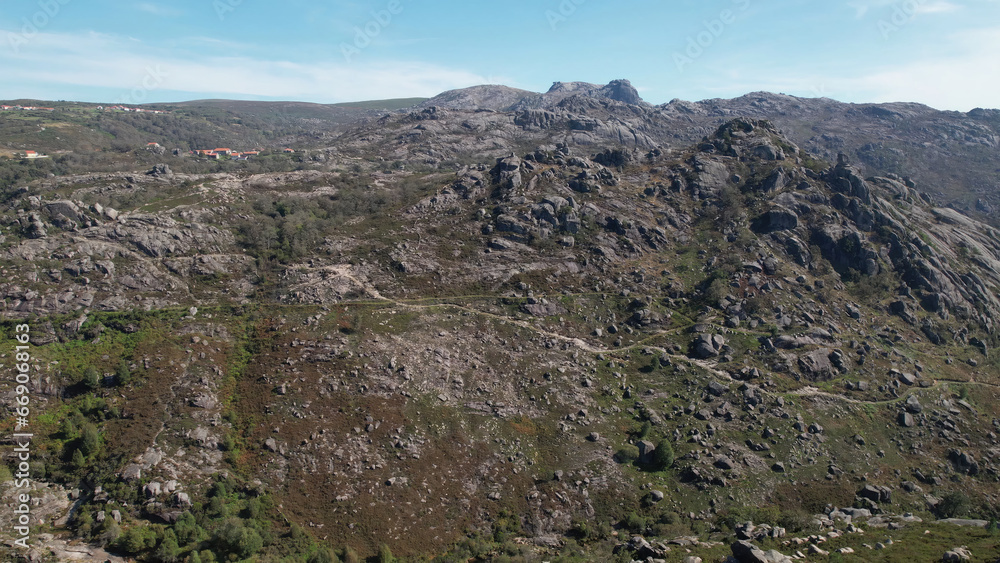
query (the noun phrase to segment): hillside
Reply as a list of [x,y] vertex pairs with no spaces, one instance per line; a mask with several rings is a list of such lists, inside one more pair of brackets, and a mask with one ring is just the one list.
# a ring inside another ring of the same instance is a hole
[[[275,171],[132,149],[118,154],[131,170],[32,172],[61,164],[12,160],[0,210],[0,290],[4,348],[14,350],[19,324],[30,324],[30,383],[22,394],[8,377],[0,390],[30,396],[35,516],[45,515],[33,560],[66,560],[88,543],[86,561],[174,560],[322,561],[401,558],[408,561],[726,561],[933,561],[964,545],[974,561],[993,562],[999,549],[1000,393],[1000,230],[949,206],[905,168],[879,172],[846,143],[838,155],[817,132],[854,118],[857,131],[840,130],[845,143],[881,132],[891,118],[900,130],[946,118],[922,105],[865,106],[756,94],[735,100],[648,106],[619,84],[603,87],[569,82],[540,98],[508,90],[449,93],[412,110],[378,113],[338,132],[292,133],[305,152],[270,155]],[[255,127],[227,119],[290,120],[289,130],[336,115],[308,105],[202,102],[168,109],[176,122],[213,124],[235,135]],[[41,118],[84,124],[104,117],[59,110]],[[947,116],[949,121],[992,127],[989,112]],[[987,145],[966,140],[937,146],[953,155]],[[465,109],[470,96],[496,100],[497,108]],[[25,556],[8,544],[7,558]]]

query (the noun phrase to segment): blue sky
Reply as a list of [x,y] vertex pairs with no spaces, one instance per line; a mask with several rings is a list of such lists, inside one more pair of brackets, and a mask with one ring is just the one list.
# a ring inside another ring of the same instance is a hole
[[966,111],[975,107],[1000,107],[1000,0],[719,0],[705,1],[509,0],[505,2],[401,0],[358,0],[353,2],[230,0],[186,0],[125,2],[110,0],[38,0],[6,3],[0,16],[0,99],[31,98],[134,103],[213,98],[331,102],[432,95],[448,89],[491,83],[544,92],[554,81],[605,82],[628,77],[650,103],[737,96],[759,90],[853,102],[915,101],[941,109]]

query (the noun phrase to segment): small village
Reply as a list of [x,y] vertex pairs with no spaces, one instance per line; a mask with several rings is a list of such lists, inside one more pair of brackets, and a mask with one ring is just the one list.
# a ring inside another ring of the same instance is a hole
[[[214,149],[204,149],[192,150],[191,154],[217,160],[226,157],[232,160],[248,160],[252,157],[261,155],[262,149],[239,152],[229,148],[216,148]],[[294,153],[295,149],[285,148],[279,152],[286,153]],[[156,143],[150,143],[151,146]]]
[[[165,114],[170,112],[162,110],[156,110],[132,107],[121,105],[115,105],[111,106],[97,106],[95,110],[102,111],[116,111],[130,113]],[[0,111],[55,111],[56,108],[48,107],[27,106],[13,105],[0,105]]]
[[130,107],[122,105],[114,105],[112,106],[99,106],[95,109],[99,111],[118,111],[132,113],[165,114],[170,112],[159,110],[155,110],[140,108]]
[[25,150],[15,154],[17,154],[23,158],[32,159],[38,159],[49,158],[48,155],[41,154],[36,151],[32,150]]
[[23,106],[16,106],[0,105],[0,110],[5,111],[54,111],[56,108],[45,107]]

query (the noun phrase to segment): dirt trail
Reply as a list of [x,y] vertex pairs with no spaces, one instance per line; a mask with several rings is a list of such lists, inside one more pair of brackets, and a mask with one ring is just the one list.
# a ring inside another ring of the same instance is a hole
[[[570,337],[540,328],[527,321],[515,319],[452,303],[445,303],[422,305],[400,301],[382,296],[370,283],[360,280],[351,273],[352,265],[336,265],[323,268],[349,280],[360,287],[375,299],[403,308],[414,310],[426,309],[434,307],[448,307],[497,320],[501,322],[511,324],[550,338],[573,345],[582,351],[592,354],[610,354],[623,353],[668,334],[687,329],[690,325],[655,332],[640,341],[624,347],[610,348],[595,346],[578,337]],[[805,397],[821,397],[856,405],[886,405],[904,401],[917,389],[910,389],[899,397],[883,400],[862,400],[822,391],[814,387],[808,386],[787,393],[791,395]],[[670,353],[661,347],[650,347],[662,355],[699,367],[706,371],[730,382],[735,381],[729,373],[719,369],[710,362]],[[973,381],[963,382],[944,380],[935,380],[931,387],[919,388],[931,390],[950,383],[1000,388],[1000,385]],[[747,334],[754,331],[739,331]]]

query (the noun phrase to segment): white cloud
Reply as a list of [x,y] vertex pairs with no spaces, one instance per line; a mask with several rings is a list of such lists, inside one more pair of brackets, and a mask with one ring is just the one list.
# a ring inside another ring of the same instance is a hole
[[900,11],[907,16],[947,13],[957,11],[963,7],[947,0],[853,0],[847,3],[847,6],[854,9],[856,19],[862,19],[870,13],[886,11],[891,7]]
[[860,94],[868,93],[872,101],[917,101],[940,109],[967,110],[977,107],[1000,108],[1000,60],[995,55],[1000,49],[1000,28],[991,28],[963,32],[949,37],[956,54],[914,61],[901,65],[876,71],[847,82]]
[[766,68],[739,58],[724,60],[704,69],[696,91],[689,85],[689,91],[683,95],[690,99],[706,97],[731,97],[754,91],[767,91],[805,97],[827,97],[842,101],[859,103],[882,102],[917,102],[942,110],[968,111],[976,107],[1000,109],[1000,59],[995,54],[1000,51],[1000,26],[987,28],[969,29],[940,38],[931,54],[921,56],[915,49],[898,64],[890,65],[861,61],[837,69],[804,71],[802,66],[791,65]]
[[855,10],[855,17],[858,19],[862,19],[868,14],[870,10],[893,4],[897,0],[855,0],[847,2],[847,6]]
[[932,14],[936,14],[952,12],[959,10],[962,7],[947,1],[926,2],[926,1],[919,4],[915,10],[915,14],[919,15]]
[[[367,60],[364,52],[354,57],[354,62],[346,62],[338,49],[331,52],[329,60],[313,63],[279,60],[260,60],[245,56],[190,56],[148,47],[131,39],[94,33],[74,34],[39,33],[15,53],[0,44],[0,64],[4,69],[4,79],[0,87],[0,98],[17,98],[28,85],[49,91],[62,87],[67,92],[77,91],[79,87],[120,89],[122,97],[143,86],[155,86],[142,97],[149,101],[167,98],[155,94],[169,91],[220,94],[236,98],[259,97],[331,102],[397,97],[430,96],[445,90],[485,83],[488,79],[474,73],[423,62]],[[7,34],[0,29],[0,39]]]
[[174,17],[184,14],[181,11],[170,7],[148,2],[143,2],[135,5],[134,7],[139,10],[159,17]]

